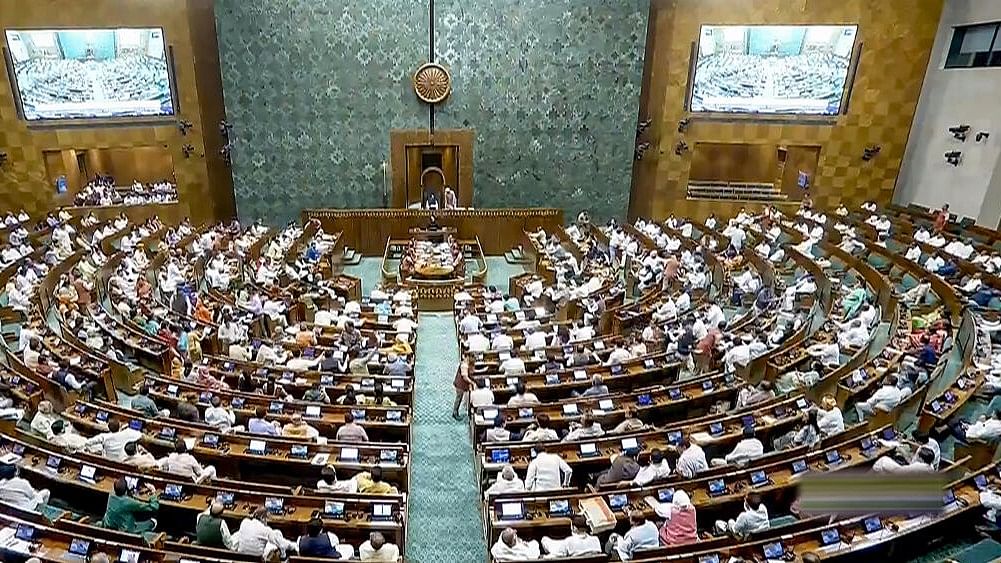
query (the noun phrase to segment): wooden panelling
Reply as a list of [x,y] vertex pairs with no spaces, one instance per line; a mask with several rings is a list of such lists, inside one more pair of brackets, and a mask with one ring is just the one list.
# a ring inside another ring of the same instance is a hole
[[725,143],[697,143],[692,154],[690,180],[707,181],[762,183],[771,183],[775,181],[778,169],[777,146],[768,144]]
[[[690,173],[696,170],[697,150],[675,155],[674,146],[683,139],[691,148],[700,143],[736,143],[778,146],[820,146],[811,192],[817,207],[835,207],[840,201],[853,205],[872,199],[882,204],[890,202],[937,28],[943,0],[873,2],[869,0],[815,0],[792,2],[785,0],[653,0],[639,120],[651,120],[651,127],[640,137],[653,145],[642,160],[635,162],[629,216],[663,218],[672,213],[702,218],[711,212],[727,215],[744,205],[685,199]],[[712,120],[691,115],[685,109],[691,51],[703,24],[857,24],[861,53],[847,112],[829,124],[807,124],[791,121]],[[861,160],[863,149],[869,144],[881,144],[882,152],[869,162]],[[687,132],[679,132],[679,120],[690,118]]]
[[427,226],[433,213],[441,226],[456,228],[456,239],[479,239],[485,255],[500,255],[521,242],[525,230],[535,230],[541,227],[550,232],[563,227],[563,210],[540,208],[535,209],[500,209],[478,210],[468,209],[433,212],[422,210],[394,209],[380,209],[364,210],[308,209],[302,211],[302,220],[318,219],[326,232],[341,232],[344,244],[355,249],[368,256],[382,256],[388,238],[410,239],[410,228]]
[[433,136],[428,129],[410,130],[395,130],[390,131],[390,155],[389,170],[391,186],[391,194],[388,200],[392,207],[406,207],[408,198],[407,187],[407,174],[419,174],[420,166],[419,157],[411,158],[407,148],[434,145],[457,151],[457,173],[458,183],[456,189],[457,200],[460,207],[471,207],[473,199],[473,166],[475,135],[473,129],[457,129],[435,130]]
[[800,199],[803,190],[798,184],[799,172],[805,172],[809,177],[811,183],[815,180],[817,168],[820,156],[821,146],[812,146],[792,145],[786,147],[786,159],[781,178],[781,190],[792,199]]
[[[172,48],[180,110],[177,117],[192,123],[192,129],[182,136],[175,121],[144,125],[29,127],[27,122],[18,118],[5,65],[0,65],[0,150],[9,154],[9,160],[0,171],[0,210],[23,208],[35,216],[55,206],[70,203],[71,195],[58,196],[49,178],[56,162],[45,157],[46,151],[83,150],[108,148],[159,147],[171,153],[179,189],[179,216],[189,215],[197,223],[229,217],[233,212],[233,197],[230,176],[218,155],[218,123],[223,117],[217,53],[205,53],[206,46],[215,41],[211,0],[194,1],[180,0],[88,0],[82,3],[59,0],[4,0],[0,9],[0,29],[30,28],[133,27],[162,27],[167,45]],[[184,144],[191,144],[195,152],[187,159],[181,154]],[[102,155],[96,154],[88,166],[101,164]],[[122,183],[131,183],[131,179],[120,177]]]

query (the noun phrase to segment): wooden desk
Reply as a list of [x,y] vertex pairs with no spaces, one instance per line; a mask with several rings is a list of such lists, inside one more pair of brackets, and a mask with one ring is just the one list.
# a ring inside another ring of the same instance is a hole
[[325,232],[341,232],[345,245],[353,248],[366,255],[377,256],[383,252],[386,240],[390,238],[409,238],[411,228],[426,228],[433,214],[440,226],[455,229],[457,238],[473,239],[478,237],[485,253],[489,255],[500,255],[519,243],[525,230],[561,229],[563,224],[563,213],[562,209],[538,208],[533,209],[471,209],[430,211],[426,210],[396,209],[306,209],[302,211],[302,222],[314,219],[319,220]]

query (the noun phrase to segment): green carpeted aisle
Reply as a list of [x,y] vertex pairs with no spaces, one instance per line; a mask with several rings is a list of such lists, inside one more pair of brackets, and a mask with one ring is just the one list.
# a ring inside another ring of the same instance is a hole
[[453,382],[459,354],[452,313],[421,313],[418,318],[417,355],[416,361],[413,434],[409,507],[409,523],[407,559],[416,563],[431,563],[485,560],[485,550],[479,508],[478,492],[473,467],[473,455],[465,422],[457,422],[451,418],[451,408],[454,397]]

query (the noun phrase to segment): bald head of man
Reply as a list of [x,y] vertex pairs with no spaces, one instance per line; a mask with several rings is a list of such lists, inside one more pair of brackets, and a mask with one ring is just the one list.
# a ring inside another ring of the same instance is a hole
[[210,506],[210,516],[218,517],[222,515],[225,509],[224,504],[217,500],[214,500]]
[[516,531],[512,528],[506,528],[502,533],[500,537],[504,544],[512,548],[516,543],[518,538]]
[[383,546],[386,542],[385,538],[381,532],[372,532],[369,538],[369,542],[373,549],[378,550]]

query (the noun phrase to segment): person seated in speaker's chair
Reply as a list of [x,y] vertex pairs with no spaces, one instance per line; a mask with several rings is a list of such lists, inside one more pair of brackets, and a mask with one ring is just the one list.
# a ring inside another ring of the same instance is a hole
[[426,190],[424,198],[424,208],[430,210],[439,210],[439,202],[435,192],[431,190]]

